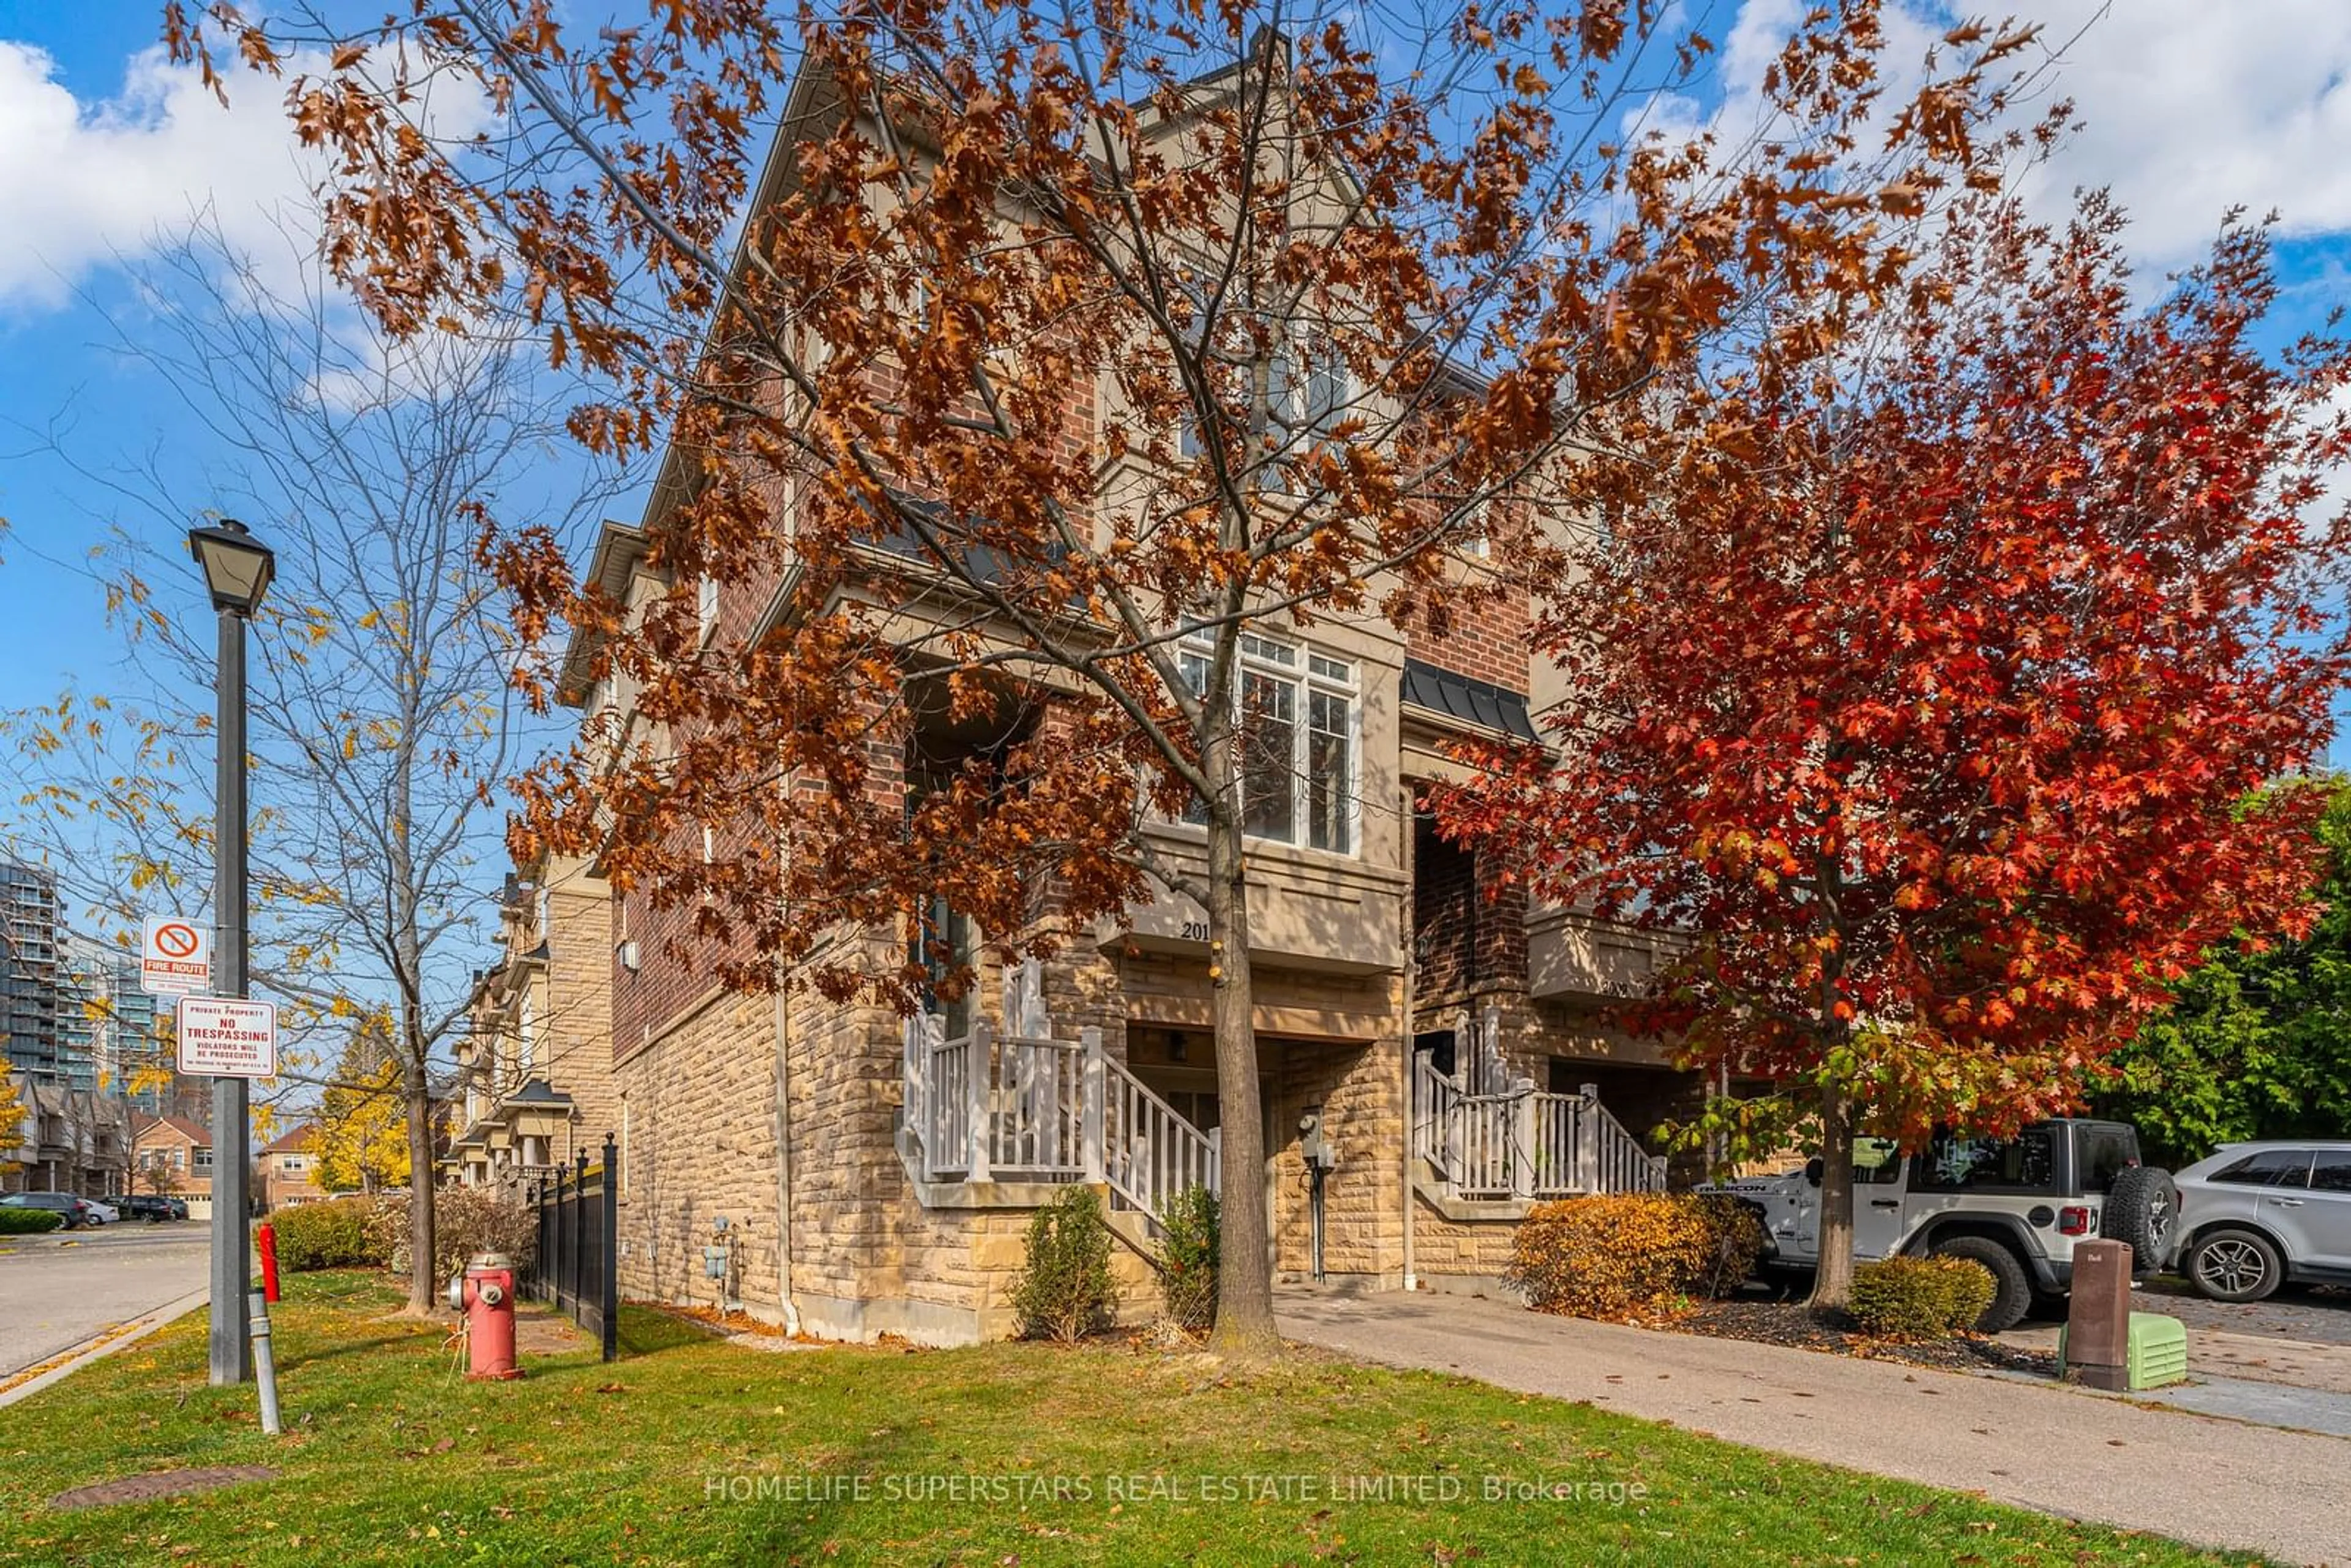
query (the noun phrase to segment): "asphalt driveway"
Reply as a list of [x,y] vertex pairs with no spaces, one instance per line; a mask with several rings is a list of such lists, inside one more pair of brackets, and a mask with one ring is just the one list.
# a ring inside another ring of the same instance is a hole
[[210,1228],[203,1223],[129,1221],[98,1228],[40,1237],[0,1237],[0,1384],[19,1371],[207,1285]]
[[1421,1292],[1345,1296],[1294,1291],[1277,1301],[1284,1336],[1381,1363],[1465,1375],[1521,1392],[1575,1400],[1750,1446],[2211,1546],[2259,1552],[2289,1563],[2351,1564],[2351,1498],[2343,1489],[2351,1440],[2155,1407],[2049,1384],[1940,1372],[1885,1362],[1547,1316],[1505,1301]]

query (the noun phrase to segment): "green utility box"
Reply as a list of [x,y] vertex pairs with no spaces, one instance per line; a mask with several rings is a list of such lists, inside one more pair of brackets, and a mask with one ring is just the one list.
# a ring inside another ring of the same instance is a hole
[[[2179,1319],[2162,1314],[2134,1312],[2129,1314],[2127,1351],[2128,1386],[2134,1390],[2158,1387],[2186,1380],[2188,1374],[2188,1339],[2185,1324]],[[2067,1368],[2067,1331],[2062,1329],[2059,1342],[2060,1376],[2064,1377]]]

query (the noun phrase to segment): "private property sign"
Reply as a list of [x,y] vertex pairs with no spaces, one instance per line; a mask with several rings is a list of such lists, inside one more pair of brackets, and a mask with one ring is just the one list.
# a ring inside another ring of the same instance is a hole
[[172,916],[148,918],[144,923],[141,954],[141,989],[152,995],[202,993],[211,985],[210,933],[206,927]]
[[273,1077],[278,1072],[275,1004],[271,1002],[183,995],[177,1007],[177,1067],[183,1074],[256,1078]]

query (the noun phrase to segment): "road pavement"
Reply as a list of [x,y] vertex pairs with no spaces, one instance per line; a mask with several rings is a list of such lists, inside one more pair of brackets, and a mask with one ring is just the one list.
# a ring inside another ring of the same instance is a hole
[[2216,1547],[2254,1551],[2294,1563],[2351,1564],[2351,1501],[2340,1481],[2351,1461],[2351,1440],[2156,1408],[2061,1386],[1548,1316],[1499,1301],[1421,1292],[1346,1297],[1297,1292],[1277,1301],[1283,1335],[1378,1362],[1468,1375],[1506,1388],[1573,1400],[1742,1444]]
[[209,1226],[186,1220],[158,1224],[133,1220],[59,1235],[0,1238],[0,1384],[17,1372],[205,1286],[208,1277]]

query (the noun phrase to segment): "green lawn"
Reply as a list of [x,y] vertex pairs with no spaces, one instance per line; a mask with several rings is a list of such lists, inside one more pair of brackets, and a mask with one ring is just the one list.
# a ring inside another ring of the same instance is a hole
[[[1198,1357],[1132,1350],[998,1346],[944,1354],[852,1347],[775,1354],[737,1349],[653,1314],[630,1313],[623,1360],[610,1368],[585,1354],[536,1360],[520,1384],[474,1385],[454,1377],[439,1326],[388,1318],[397,1298],[370,1277],[332,1274],[297,1277],[275,1319],[288,1436],[262,1436],[251,1391],[208,1388],[200,1313],[0,1414],[0,1560],[14,1563],[2179,1563],[2237,1561],[1752,1451],[1580,1406],[1305,1355],[1261,1375],[1228,1380]],[[190,1498],[57,1512],[45,1500],[64,1490],[152,1469],[243,1464],[277,1465],[280,1478]],[[1489,1497],[1488,1477],[1583,1484],[1582,1498]]]

